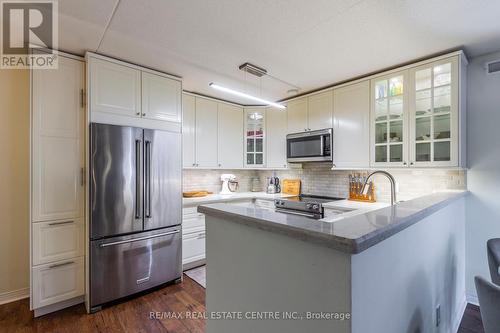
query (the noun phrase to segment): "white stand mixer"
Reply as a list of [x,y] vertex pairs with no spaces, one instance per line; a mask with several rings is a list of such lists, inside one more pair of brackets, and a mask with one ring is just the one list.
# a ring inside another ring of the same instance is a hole
[[[221,191],[220,192],[221,195],[229,195],[236,191],[237,187],[236,176],[233,174],[222,174],[221,177],[221,181],[223,182]],[[231,184],[236,184],[236,188],[234,189],[231,188]]]

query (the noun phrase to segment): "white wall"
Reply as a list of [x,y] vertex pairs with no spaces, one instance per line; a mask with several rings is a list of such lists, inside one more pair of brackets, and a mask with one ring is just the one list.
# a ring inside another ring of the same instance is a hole
[[29,160],[29,72],[25,70],[0,70],[0,192],[0,303],[28,294],[29,288]]
[[477,301],[473,278],[476,274],[489,278],[489,272],[487,264],[486,241],[491,238],[500,237],[500,99],[500,74],[486,75],[483,65],[488,61],[500,59],[500,52],[471,59],[468,70],[468,110],[467,120],[468,132],[467,136],[468,162],[469,169],[467,176],[468,187],[471,193],[467,200],[466,211],[467,220],[466,227],[466,283],[468,300],[473,302]]

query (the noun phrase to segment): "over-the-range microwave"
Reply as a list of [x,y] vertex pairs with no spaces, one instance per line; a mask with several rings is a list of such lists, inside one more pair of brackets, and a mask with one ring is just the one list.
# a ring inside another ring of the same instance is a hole
[[299,133],[288,134],[286,139],[287,147],[287,162],[306,162],[329,161],[333,161],[333,154],[332,150],[333,142],[333,129],[329,128],[329,129],[310,131]]

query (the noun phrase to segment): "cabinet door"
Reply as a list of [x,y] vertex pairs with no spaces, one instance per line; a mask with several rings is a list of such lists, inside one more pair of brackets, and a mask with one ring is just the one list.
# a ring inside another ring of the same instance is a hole
[[205,259],[206,252],[205,245],[205,232],[206,231],[202,230],[197,232],[183,235],[182,248],[182,257],[183,257],[182,261],[183,265],[189,264],[189,263],[200,260]]
[[410,97],[410,166],[458,166],[458,88],[458,58],[450,58],[415,68],[410,71],[411,92]]
[[256,168],[264,167],[265,163],[265,147],[266,135],[265,131],[266,117],[265,109],[261,108],[249,108],[245,110],[245,167]]
[[90,85],[91,89],[90,94],[91,112],[106,112],[126,116],[141,117],[141,73],[139,70],[100,59],[90,58],[89,64],[90,68]]
[[60,57],[59,68],[55,70],[33,70],[32,77],[33,129],[32,148],[32,221],[42,221],[75,218],[83,216],[83,177],[82,173],[84,165],[83,149],[84,139],[83,123],[84,111],[81,100],[81,95],[84,84],[84,64],[76,60]]
[[196,97],[196,104],[196,163],[198,167],[217,167],[218,165],[217,143],[218,139],[218,106],[216,101]]
[[33,229],[32,235],[33,245],[32,251],[33,265],[38,265],[78,257],[84,255],[84,227],[82,219],[75,219],[73,220],[33,223],[32,227]]
[[243,113],[243,109],[235,106],[219,103],[218,108],[218,166],[225,169],[232,168],[242,168],[244,151],[243,146],[243,128],[244,124]]
[[333,94],[331,90],[326,92],[310,96],[308,99],[308,130],[317,130],[329,128],[332,128],[333,101]]
[[149,119],[176,122],[181,122],[181,82],[179,81],[162,76],[143,72],[142,75],[142,116]]
[[287,168],[286,153],[286,145],[287,123],[287,111],[285,110],[273,108],[266,108],[266,141],[267,145],[266,158],[266,167],[271,168]]
[[33,286],[33,308],[35,309],[56,303],[76,297],[84,295],[84,263],[83,256],[75,259],[39,266],[32,268]]
[[196,166],[195,155],[196,133],[196,114],[195,97],[190,95],[183,94],[183,101],[182,105],[183,113],[182,127],[183,145],[183,167],[192,167]]
[[371,165],[379,167],[402,167],[408,165],[408,106],[407,71],[404,71],[373,79],[371,83],[373,96],[371,116]]
[[334,90],[334,105],[333,153],[334,167],[343,168],[362,168],[369,167],[370,163],[369,155],[370,137],[370,129],[369,125],[370,121],[370,85],[369,81],[364,81],[356,84],[343,87]]
[[287,104],[287,111],[288,133],[295,133],[307,131],[308,127],[307,118],[308,98],[306,97],[296,100],[292,101]]

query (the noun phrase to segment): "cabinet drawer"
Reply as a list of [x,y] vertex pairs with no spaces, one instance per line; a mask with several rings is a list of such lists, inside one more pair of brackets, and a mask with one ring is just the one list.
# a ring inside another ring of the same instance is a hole
[[33,223],[32,227],[33,231],[32,235],[33,239],[33,265],[39,265],[72,258],[82,256],[84,251],[84,229],[82,219],[75,219],[73,220],[65,220],[61,221]]
[[197,207],[192,207],[188,208],[183,208],[183,219],[182,223],[183,229],[183,234],[194,232],[199,229],[205,230],[205,215],[197,212]]
[[201,231],[184,235],[183,234],[182,249],[183,265],[195,261],[200,260],[205,258],[205,231]]
[[73,298],[84,294],[84,262],[83,257],[62,261],[32,268],[33,288],[33,306],[35,309]]

